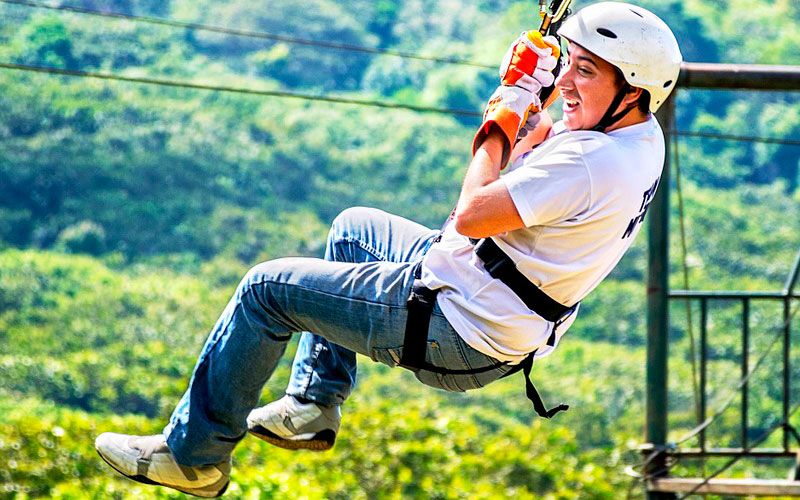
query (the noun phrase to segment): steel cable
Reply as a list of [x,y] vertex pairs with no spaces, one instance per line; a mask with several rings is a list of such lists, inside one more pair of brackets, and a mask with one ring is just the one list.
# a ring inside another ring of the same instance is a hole
[[433,113],[472,117],[481,117],[482,113],[468,110],[425,106],[383,101],[348,98],[319,94],[312,94],[283,90],[276,90],[256,89],[216,85],[201,83],[146,77],[139,77],[97,72],[29,65],[6,62],[0,62],[0,68],[65,76],[80,77],[156,85],[179,88],[226,92],[263,96],[317,101],[394,109],[401,109],[424,113]]
[[236,29],[148,16],[143,16],[113,12],[104,12],[86,8],[62,5],[56,6],[30,0],[0,0],[3,3],[22,6],[81,14],[158,25],[244,37],[284,42],[294,44],[370,54],[387,55],[402,58],[489,69],[494,69],[498,66],[474,62],[462,59],[422,55],[398,50],[364,46],[352,44],[305,39],[291,36],[258,31]]

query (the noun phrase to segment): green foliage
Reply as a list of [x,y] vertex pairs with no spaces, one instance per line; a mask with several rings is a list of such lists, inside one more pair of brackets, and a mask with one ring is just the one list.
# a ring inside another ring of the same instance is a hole
[[[196,279],[146,267],[130,273],[115,272],[88,257],[9,250],[0,254],[0,426],[0,448],[13,465],[2,473],[5,484],[34,496],[70,496],[82,485],[90,492],[138,495],[142,490],[109,473],[90,448],[94,435],[105,430],[152,433],[164,422],[183,389],[205,328],[224,302],[224,293],[215,292]],[[532,410],[521,396],[522,379],[503,380],[476,394],[450,394],[420,386],[409,373],[362,361],[360,388],[347,407],[347,419],[335,452],[302,459],[249,440],[237,450],[233,494],[272,491],[279,499],[295,495],[297,484],[306,484],[313,498],[417,497],[458,498],[466,495],[484,498],[514,494],[528,499],[548,491],[555,498],[613,498],[614,485],[622,481],[605,452],[616,443],[604,424],[579,439],[574,422],[587,418],[612,422],[633,417],[630,402],[641,389],[615,393],[612,387],[589,380],[585,367],[596,364],[595,372],[629,371],[607,363],[577,340],[540,373],[554,372],[544,387],[579,405],[580,411],[555,427],[538,420],[531,426]],[[263,395],[267,401],[279,394],[289,373],[291,350]],[[137,414],[137,418],[107,417],[111,414]],[[561,455],[547,452],[557,447]]]
[[[29,254],[12,251],[0,254],[0,353],[0,389],[25,394],[33,394],[70,406],[92,411],[135,412],[155,416],[166,410],[180,390],[205,331],[211,326],[214,313],[204,307],[188,314],[197,304],[224,303],[223,297],[212,292],[195,280],[176,276],[169,280],[164,272],[128,279],[85,257],[72,258],[55,254]],[[164,337],[166,332],[182,332]]]
[[30,22],[25,24],[18,33],[7,53],[14,62],[63,68],[71,68],[75,66],[76,60],[73,54],[71,38],[65,26],[55,14],[41,17],[34,17]]
[[[190,38],[193,48],[216,59],[223,55],[232,69],[275,79],[290,86],[305,86],[327,89],[353,89],[359,86],[361,73],[368,63],[367,56],[354,54],[343,57],[340,51],[322,50],[316,47],[304,45],[266,42],[262,40],[236,37],[221,37],[215,34],[192,32]],[[193,21],[214,25],[302,38],[306,40],[333,41],[344,44],[367,46],[376,45],[377,38],[367,31],[364,22],[368,22],[375,10],[369,2],[353,2],[359,5],[344,5],[326,0],[314,0],[305,3],[299,10],[296,3],[283,1],[260,5],[252,2],[240,1],[208,4],[205,10],[193,12],[198,17]],[[243,59],[250,62],[246,65],[242,65]]]
[[[641,327],[643,323],[641,318],[646,306],[644,292],[641,281],[628,281],[608,280],[603,283],[585,300],[581,304],[580,319],[574,328],[581,338],[596,341],[604,341],[632,346],[645,346],[644,332]],[[584,322],[583,317],[590,317],[589,321]]]
[[0,393],[0,450],[7,464],[0,472],[0,494],[12,498],[84,498],[88,496],[101,497],[142,494],[142,488],[132,488],[115,477],[103,476],[105,466],[91,446],[99,424],[124,426],[142,433],[152,433],[158,430],[143,417],[100,417],[39,401],[34,398],[13,398]]
[[61,231],[56,242],[56,248],[60,249],[69,253],[84,253],[92,255],[99,255],[105,252],[105,232],[102,227],[90,221],[83,221]]
[[[110,472],[90,448],[95,435],[106,430],[140,433],[158,432],[184,388],[203,340],[237,282],[254,261],[289,255],[320,255],[329,221],[342,209],[355,205],[376,206],[436,228],[453,206],[468,158],[475,120],[405,111],[38,75],[4,70],[0,71],[0,411],[1,496],[69,498],[178,497],[168,491],[134,484]],[[408,372],[361,361],[359,388],[346,406],[342,432],[334,453],[293,455],[249,438],[236,451],[231,497],[310,498],[618,498],[629,484],[621,466],[635,461],[644,410],[644,245],[641,237],[608,280],[582,304],[581,316],[554,354],[536,363],[533,374],[546,402],[567,401],[573,409],[549,422],[534,420],[519,377],[507,378],[473,394],[448,394],[420,386]],[[0,59],[22,63],[257,88],[296,90],[479,111],[495,85],[496,71],[99,18],[0,4]],[[800,239],[798,149],[791,146],[682,138],[680,148],[690,288],[773,290],[782,287]],[[490,63],[498,61],[512,38],[535,23],[534,2],[501,0],[456,3],[427,0],[380,1],[245,2],[76,0],[69,5],[287,35],[314,40],[370,46]],[[799,64],[800,12],[795,2],[640,0],[674,27],[687,61]],[[679,91],[678,127],[684,130],[797,138],[800,133],[800,106],[792,94]],[[710,308],[709,407],[720,407],[738,377],[740,310],[734,304],[715,304]],[[682,308],[675,304],[670,335],[670,427],[675,438],[696,424],[691,381],[689,330]],[[768,370],[752,379],[750,417],[752,438],[780,414],[781,380]],[[751,356],[762,354],[781,325],[777,305],[753,305]],[[672,201],[671,285],[683,288],[676,202]],[[737,410],[730,411],[708,432],[717,442],[736,446]],[[263,394],[265,402],[280,394],[288,375],[293,346]],[[766,466],[738,466],[732,473],[775,472]],[[777,347],[764,363],[779,364]]]
[[[686,235],[688,250],[687,261],[690,283],[697,289],[725,289],[776,290],[782,288],[789,274],[800,239],[800,227],[796,222],[800,217],[800,207],[796,201],[788,198],[780,185],[766,186],[743,186],[735,190],[709,190],[689,184],[683,186]],[[683,288],[682,281],[678,279],[682,264],[679,233],[672,238],[673,274],[673,288]],[[673,203],[673,219],[677,225],[678,203]]]

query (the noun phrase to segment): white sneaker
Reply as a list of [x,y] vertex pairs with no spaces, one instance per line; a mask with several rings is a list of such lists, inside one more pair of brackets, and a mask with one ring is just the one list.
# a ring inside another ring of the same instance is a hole
[[279,447],[287,449],[307,449],[317,451],[323,451],[332,448],[340,425],[341,413],[339,405],[324,406],[313,403],[304,404],[297,401],[294,397],[287,395],[282,398],[259,408],[252,410],[247,419],[249,432],[259,438]]
[[221,496],[228,486],[231,467],[230,460],[215,465],[191,467],[178,464],[168,448],[163,434],[143,437],[112,433],[103,433],[96,438],[95,447],[100,456],[113,468],[118,472],[129,478],[142,483],[166,486],[191,495],[209,498]]

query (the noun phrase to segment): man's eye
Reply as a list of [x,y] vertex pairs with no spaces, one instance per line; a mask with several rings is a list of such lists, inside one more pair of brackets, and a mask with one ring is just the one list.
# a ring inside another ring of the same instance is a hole
[[592,73],[590,69],[589,69],[584,66],[579,66],[578,68],[578,72],[584,75],[589,75]]

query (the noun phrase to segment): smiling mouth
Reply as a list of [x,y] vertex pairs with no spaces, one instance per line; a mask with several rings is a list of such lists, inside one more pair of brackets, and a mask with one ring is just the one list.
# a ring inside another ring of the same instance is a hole
[[565,97],[563,97],[564,105],[565,110],[570,111],[574,110],[581,104],[578,100]]

